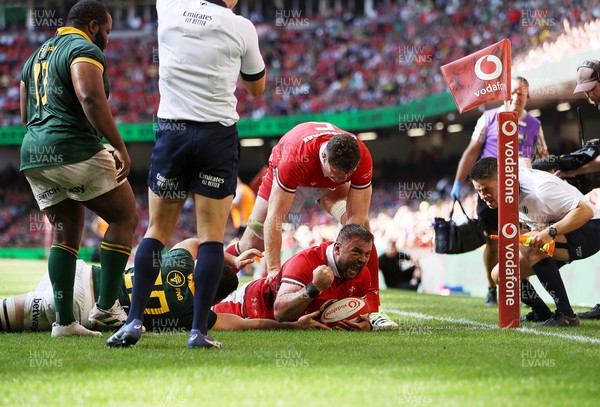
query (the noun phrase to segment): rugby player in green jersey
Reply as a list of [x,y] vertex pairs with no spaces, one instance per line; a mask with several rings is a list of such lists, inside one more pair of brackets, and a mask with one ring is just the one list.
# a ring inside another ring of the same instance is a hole
[[[52,225],[54,234],[48,260],[48,269],[54,295],[56,319],[52,329],[52,337],[77,335],[97,336],[101,333],[86,329],[76,320],[73,309],[73,291],[76,265],[86,207],[102,217],[109,225],[101,245],[100,261],[102,266],[98,298],[89,316],[91,328],[120,326],[127,316],[118,302],[119,286],[131,249],[132,237],[138,220],[133,192],[126,178],[130,170],[130,159],[124,143],[117,129],[108,104],[109,84],[103,52],[112,28],[112,19],[106,7],[97,1],[85,0],[75,4],[69,12],[65,26],[58,29],[55,36],[43,43],[26,61],[21,71],[20,98],[21,118],[27,129],[21,148],[21,170],[27,178],[38,205]],[[102,136],[114,149],[113,156],[103,147]]]
[[[189,331],[192,325],[194,284],[192,275],[198,250],[198,239],[192,238],[178,243],[164,256],[161,271],[152,290],[149,302],[144,315],[144,325],[147,331],[158,333],[171,333]],[[49,330],[55,318],[55,312],[50,283],[46,274],[35,291],[5,299],[0,301],[0,332],[44,331]],[[228,330],[269,329],[293,329],[328,328],[315,320],[319,312],[312,313],[304,316],[295,322],[279,322],[269,319],[245,319],[236,315],[223,313],[217,314],[211,311],[209,318],[209,329]],[[78,260],[74,292],[74,306],[76,315],[89,327],[86,316],[90,312],[94,299],[98,294],[98,283],[101,273],[101,268]],[[231,267],[244,267],[254,261],[254,256],[263,256],[255,249],[246,251],[237,257],[225,254],[225,265],[215,300],[216,304],[237,288],[238,280]],[[129,306],[135,271],[132,267],[124,272],[119,293],[119,298],[125,309]]]

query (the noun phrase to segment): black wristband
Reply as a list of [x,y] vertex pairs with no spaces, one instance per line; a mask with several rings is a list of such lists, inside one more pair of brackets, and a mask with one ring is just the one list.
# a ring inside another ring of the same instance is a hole
[[314,298],[318,296],[320,292],[314,285],[312,282],[305,286],[307,293],[310,298]]

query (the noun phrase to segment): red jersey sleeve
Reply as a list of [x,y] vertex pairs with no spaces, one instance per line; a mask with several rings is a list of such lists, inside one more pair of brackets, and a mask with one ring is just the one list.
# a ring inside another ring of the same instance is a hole
[[294,284],[303,287],[312,282],[313,276],[313,269],[317,266],[313,266],[305,253],[300,253],[285,262],[282,268],[282,272],[281,283]]
[[362,141],[357,138],[360,148],[361,158],[358,166],[355,172],[350,176],[351,187],[357,189],[366,189],[371,185],[373,170],[372,158],[369,151]]

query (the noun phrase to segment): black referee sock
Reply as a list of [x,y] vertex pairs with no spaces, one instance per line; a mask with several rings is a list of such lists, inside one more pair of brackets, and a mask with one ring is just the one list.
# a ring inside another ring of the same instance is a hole
[[224,259],[223,244],[220,242],[206,242],[199,245],[197,260],[193,276],[195,290],[194,293],[194,315],[192,329],[198,329],[202,334],[206,335],[208,331],[208,319],[209,313],[213,304],[223,271]]
[[539,321],[544,321],[551,317],[552,313],[550,309],[541,298],[537,293],[535,289],[531,283],[527,279],[523,278],[521,281],[521,301],[532,308],[532,310],[536,316]]
[[555,303],[558,311],[569,317],[574,317],[575,315],[569,301],[567,293],[558,268],[557,266],[551,258],[547,257],[532,266],[532,268],[541,283],[551,296]]
[[131,322],[135,319],[143,320],[143,314],[161,268],[162,262],[162,251],[164,246],[159,240],[151,238],[144,238],[140,243],[137,249],[134,261],[135,272],[130,309],[128,314],[127,323]]

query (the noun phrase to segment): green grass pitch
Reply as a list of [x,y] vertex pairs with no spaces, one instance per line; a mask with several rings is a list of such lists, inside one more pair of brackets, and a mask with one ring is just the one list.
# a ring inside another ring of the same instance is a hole
[[[600,397],[600,321],[585,321],[580,328],[512,330],[497,330],[497,309],[484,307],[480,298],[434,296],[388,290],[382,292],[382,305],[400,325],[399,331],[362,333],[308,331],[212,332],[225,346],[220,350],[187,350],[185,334],[145,334],[136,347],[129,349],[106,349],[103,339],[73,338],[51,339],[49,333],[0,334],[0,405],[19,406],[240,406],[596,406]],[[34,289],[45,269],[45,263],[40,261],[0,260],[0,298]]]

